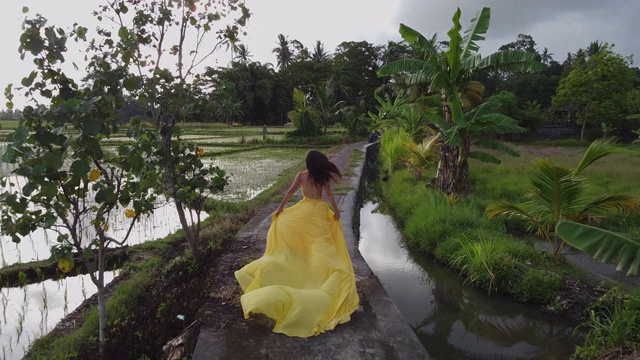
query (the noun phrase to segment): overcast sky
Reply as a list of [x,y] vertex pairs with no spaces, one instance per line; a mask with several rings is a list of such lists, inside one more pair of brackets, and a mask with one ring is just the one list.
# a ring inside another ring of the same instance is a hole
[[[519,33],[532,35],[540,51],[546,46],[557,61],[563,62],[569,52],[575,52],[596,40],[615,44],[614,51],[625,56],[640,53],[640,39],[638,25],[640,17],[640,0],[487,0],[483,2],[472,0],[328,0],[319,1],[298,0],[245,0],[252,13],[248,26],[248,34],[244,41],[255,61],[276,63],[275,55],[270,52],[277,44],[277,35],[282,33],[310,48],[319,39],[331,53],[341,41],[368,41],[377,45],[385,44],[389,40],[400,41],[397,29],[402,22],[426,35],[437,33],[440,39],[446,39],[446,33],[451,27],[451,18],[457,6],[461,8],[463,30],[468,26],[469,21],[483,5],[491,8],[491,24],[485,41],[481,43],[481,52],[485,54],[495,51],[502,45],[514,41]],[[9,83],[18,84],[33,68],[31,61],[21,61],[17,51],[23,15],[21,11],[23,6],[29,6],[31,15],[39,12],[59,27],[69,27],[75,22],[92,29],[96,23],[90,12],[105,0],[12,0],[3,2],[0,17],[0,45],[4,52],[0,77],[0,91]],[[222,66],[230,60],[230,54],[221,53],[216,61],[212,59],[209,65]],[[69,55],[72,61],[76,55]],[[17,105],[24,104],[18,99]]]

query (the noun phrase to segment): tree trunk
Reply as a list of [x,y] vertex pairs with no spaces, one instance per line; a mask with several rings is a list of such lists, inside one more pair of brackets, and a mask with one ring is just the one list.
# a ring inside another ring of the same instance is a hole
[[463,140],[461,149],[461,153],[459,154],[458,169],[458,175],[456,187],[456,194],[461,195],[466,195],[468,191],[469,185],[469,171],[468,160],[470,152],[470,140],[468,136],[463,136]]
[[[457,168],[458,152],[456,148],[446,144],[442,139],[443,143],[440,149],[440,158],[437,171],[436,180],[436,186],[444,193],[448,195],[456,193],[457,172]],[[443,106],[443,113],[445,121],[451,125],[454,125],[450,108],[444,96],[442,100]]]
[[167,161],[165,166],[167,186],[167,189],[173,198],[182,228],[184,232],[192,255],[197,264],[201,261],[201,256],[197,242],[197,234],[194,235],[187,221],[181,201],[176,196],[177,190],[175,186],[175,180],[173,176],[175,170],[175,166],[173,156],[171,153],[172,135],[172,131],[168,130],[163,135],[163,144],[165,155],[171,159]]
[[585,141],[584,134],[585,136],[586,125],[587,123],[585,119],[583,122],[583,124],[581,129],[580,138],[580,142]]
[[443,192],[448,195],[455,193],[457,176],[456,172],[457,168],[456,164],[457,162],[457,152],[455,148],[449,145],[443,144],[440,150],[440,159],[437,171],[436,180],[436,186]]

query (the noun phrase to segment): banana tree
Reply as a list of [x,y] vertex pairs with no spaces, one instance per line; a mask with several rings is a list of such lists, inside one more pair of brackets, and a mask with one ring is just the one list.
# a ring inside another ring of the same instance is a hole
[[[442,50],[434,43],[415,30],[403,24],[400,25],[400,34],[414,50],[416,57],[397,60],[381,68],[378,72],[378,76],[408,75],[403,79],[407,85],[428,84],[430,93],[440,95],[442,110],[445,122],[452,126],[466,126],[466,119],[464,114],[465,104],[470,108],[472,103],[467,97],[471,88],[477,88],[478,84],[472,80],[478,74],[500,70],[513,71],[530,71],[545,67],[535,59],[535,54],[526,51],[512,50],[500,51],[484,57],[480,56],[478,42],[484,40],[490,21],[490,9],[485,7],[473,18],[463,37],[460,21],[461,12],[459,7],[453,17],[453,26],[447,34],[449,38],[446,50]],[[436,184],[446,194],[464,194],[468,188],[468,173],[466,159],[469,159],[470,141],[467,134],[461,133],[462,140],[457,144],[446,141],[441,148]]]
[[556,166],[546,159],[539,159],[534,162],[534,168],[531,178],[531,188],[525,196],[526,201],[518,205],[507,201],[501,201],[487,205],[486,214],[490,217],[504,216],[520,218],[529,224],[528,231],[534,231],[551,245],[555,256],[560,256],[564,243],[557,235],[554,230],[559,221],[566,220],[583,223],[604,218],[612,211],[630,214],[640,214],[640,202],[627,194],[617,194],[604,196],[593,200],[586,198],[587,180],[580,175],[582,171],[597,160],[615,151],[612,139],[598,139],[591,144],[576,167],[572,169]]
[[616,271],[621,271],[628,267],[627,276],[637,275],[638,269],[640,265],[640,238],[627,234],[614,232],[579,223],[568,221],[559,221],[555,229],[556,234],[564,240],[568,244],[588,254],[593,255],[594,259],[598,259],[605,263],[613,263],[617,262]]
[[[438,128],[443,137],[444,145],[457,148],[455,161],[456,173],[457,178],[452,180],[458,183],[456,194],[465,194],[468,190],[468,159],[472,158],[486,163],[501,164],[500,158],[479,149],[488,149],[500,151],[515,157],[520,156],[516,151],[501,143],[491,139],[496,135],[511,133],[522,133],[527,130],[519,126],[516,120],[496,112],[501,104],[496,101],[488,101],[464,114],[464,121],[452,124],[438,114],[425,112],[425,117]],[[474,150],[470,150],[473,144]]]

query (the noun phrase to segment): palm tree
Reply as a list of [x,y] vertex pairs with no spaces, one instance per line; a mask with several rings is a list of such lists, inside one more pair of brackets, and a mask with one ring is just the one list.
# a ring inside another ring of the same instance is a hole
[[483,58],[478,52],[479,48],[477,42],[485,39],[484,35],[488,30],[490,18],[490,8],[483,8],[471,21],[470,27],[461,35],[462,27],[460,23],[461,12],[458,8],[453,17],[453,27],[448,33],[450,39],[446,43],[446,51],[442,51],[418,32],[403,24],[400,25],[400,34],[414,49],[416,57],[397,60],[381,68],[378,73],[381,77],[402,74],[410,74],[406,78],[407,85],[428,84],[430,93],[441,95],[441,106],[444,120],[452,134],[457,131],[460,136],[443,136],[444,142],[441,147],[436,184],[445,194],[465,194],[468,188],[468,163],[471,141],[469,132],[459,131],[466,128],[467,124],[463,106],[463,94],[468,93],[473,77],[480,73],[485,73],[498,70],[521,71],[540,69],[544,66],[535,60],[536,53],[517,50],[508,50],[500,51]]
[[243,44],[239,44],[239,45],[235,47],[237,53],[235,57],[240,62],[245,64],[249,62],[249,58],[253,57],[253,55],[251,55],[249,50],[247,46]]
[[293,88],[293,104],[294,102],[293,110],[288,113],[287,116],[299,132],[301,136],[308,137],[319,135],[320,126],[317,121],[318,115],[316,109],[311,104],[306,94],[298,88]]
[[549,52],[547,47],[545,47],[541,55],[541,62],[545,64],[549,64],[553,59],[553,55],[555,54]]
[[319,40],[317,40],[314,46],[313,51],[310,57],[311,57],[311,61],[317,66],[327,62],[329,59],[329,54],[325,51],[323,43]]
[[293,57],[292,52],[290,48],[290,43],[288,39],[289,38],[284,36],[286,35],[280,34],[278,36],[278,46],[272,49],[272,53],[276,54],[278,68],[281,70],[288,67],[292,61]]
[[343,101],[337,101],[336,96],[337,90],[336,85],[333,80],[333,78],[330,78],[319,86],[314,86],[314,108],[321,119],[323,124],[323,132],[325,135],[329,124],[339,113],[345,102]]
[[534,230],[550,244],[556,256],[560,255],[564,242],[556,236],[554,229],[560,220],[568,220],[576,222],[586,222],[606,218],[609,211],[616,210],[623,213],[640,213],[640,202],[625,194],[619,194],[604,196],[591,201],[585,197],[587,185],[586,179],[580,176],[583,170],[597,160],[616,151],[612,145],[615,140],[602,138],[593,142],[585,152],[577,167],[573,169],[556,166],[544,158],[534,162],[534,168],[531,178],[531,189],[527,192],[526,201],[519,205],[504,201],[493,203],[487,206],[486,212],[489,217],[503,216],[520,218],[529,223],[529,231]]
[[586,50],[587,57],[591,57],[597,54],[602,50],[606,50],[606,46],[601,41],[598,40],[591,42]]

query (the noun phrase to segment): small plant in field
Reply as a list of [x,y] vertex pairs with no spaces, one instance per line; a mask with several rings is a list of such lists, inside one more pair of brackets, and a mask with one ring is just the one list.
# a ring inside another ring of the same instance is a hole
[[557,166],[545,159],[538,159],[534,164],[534,168],[531,177],[531,188],[527,193],[522,204],[514,204],[508,201],[500,201],[487,205],[486,214],[490,217],[515,217],[523,220],[529,224],[528,231],[534,231],[549,243],[555,256],[560,256],[564,242],[555,232],[555,228],[559,221],[564,220],[579,222],[595,221],[607,217],[610,212],[615,211],[627,214],[640,214],[640,202],[627,194],[618,194],[603,196],[593,200],[586,198],[587,182],[581,175],[584,169],[599,159],[614,152],[614,139],[598,139],[591,144],[576,167],[572,169]]

